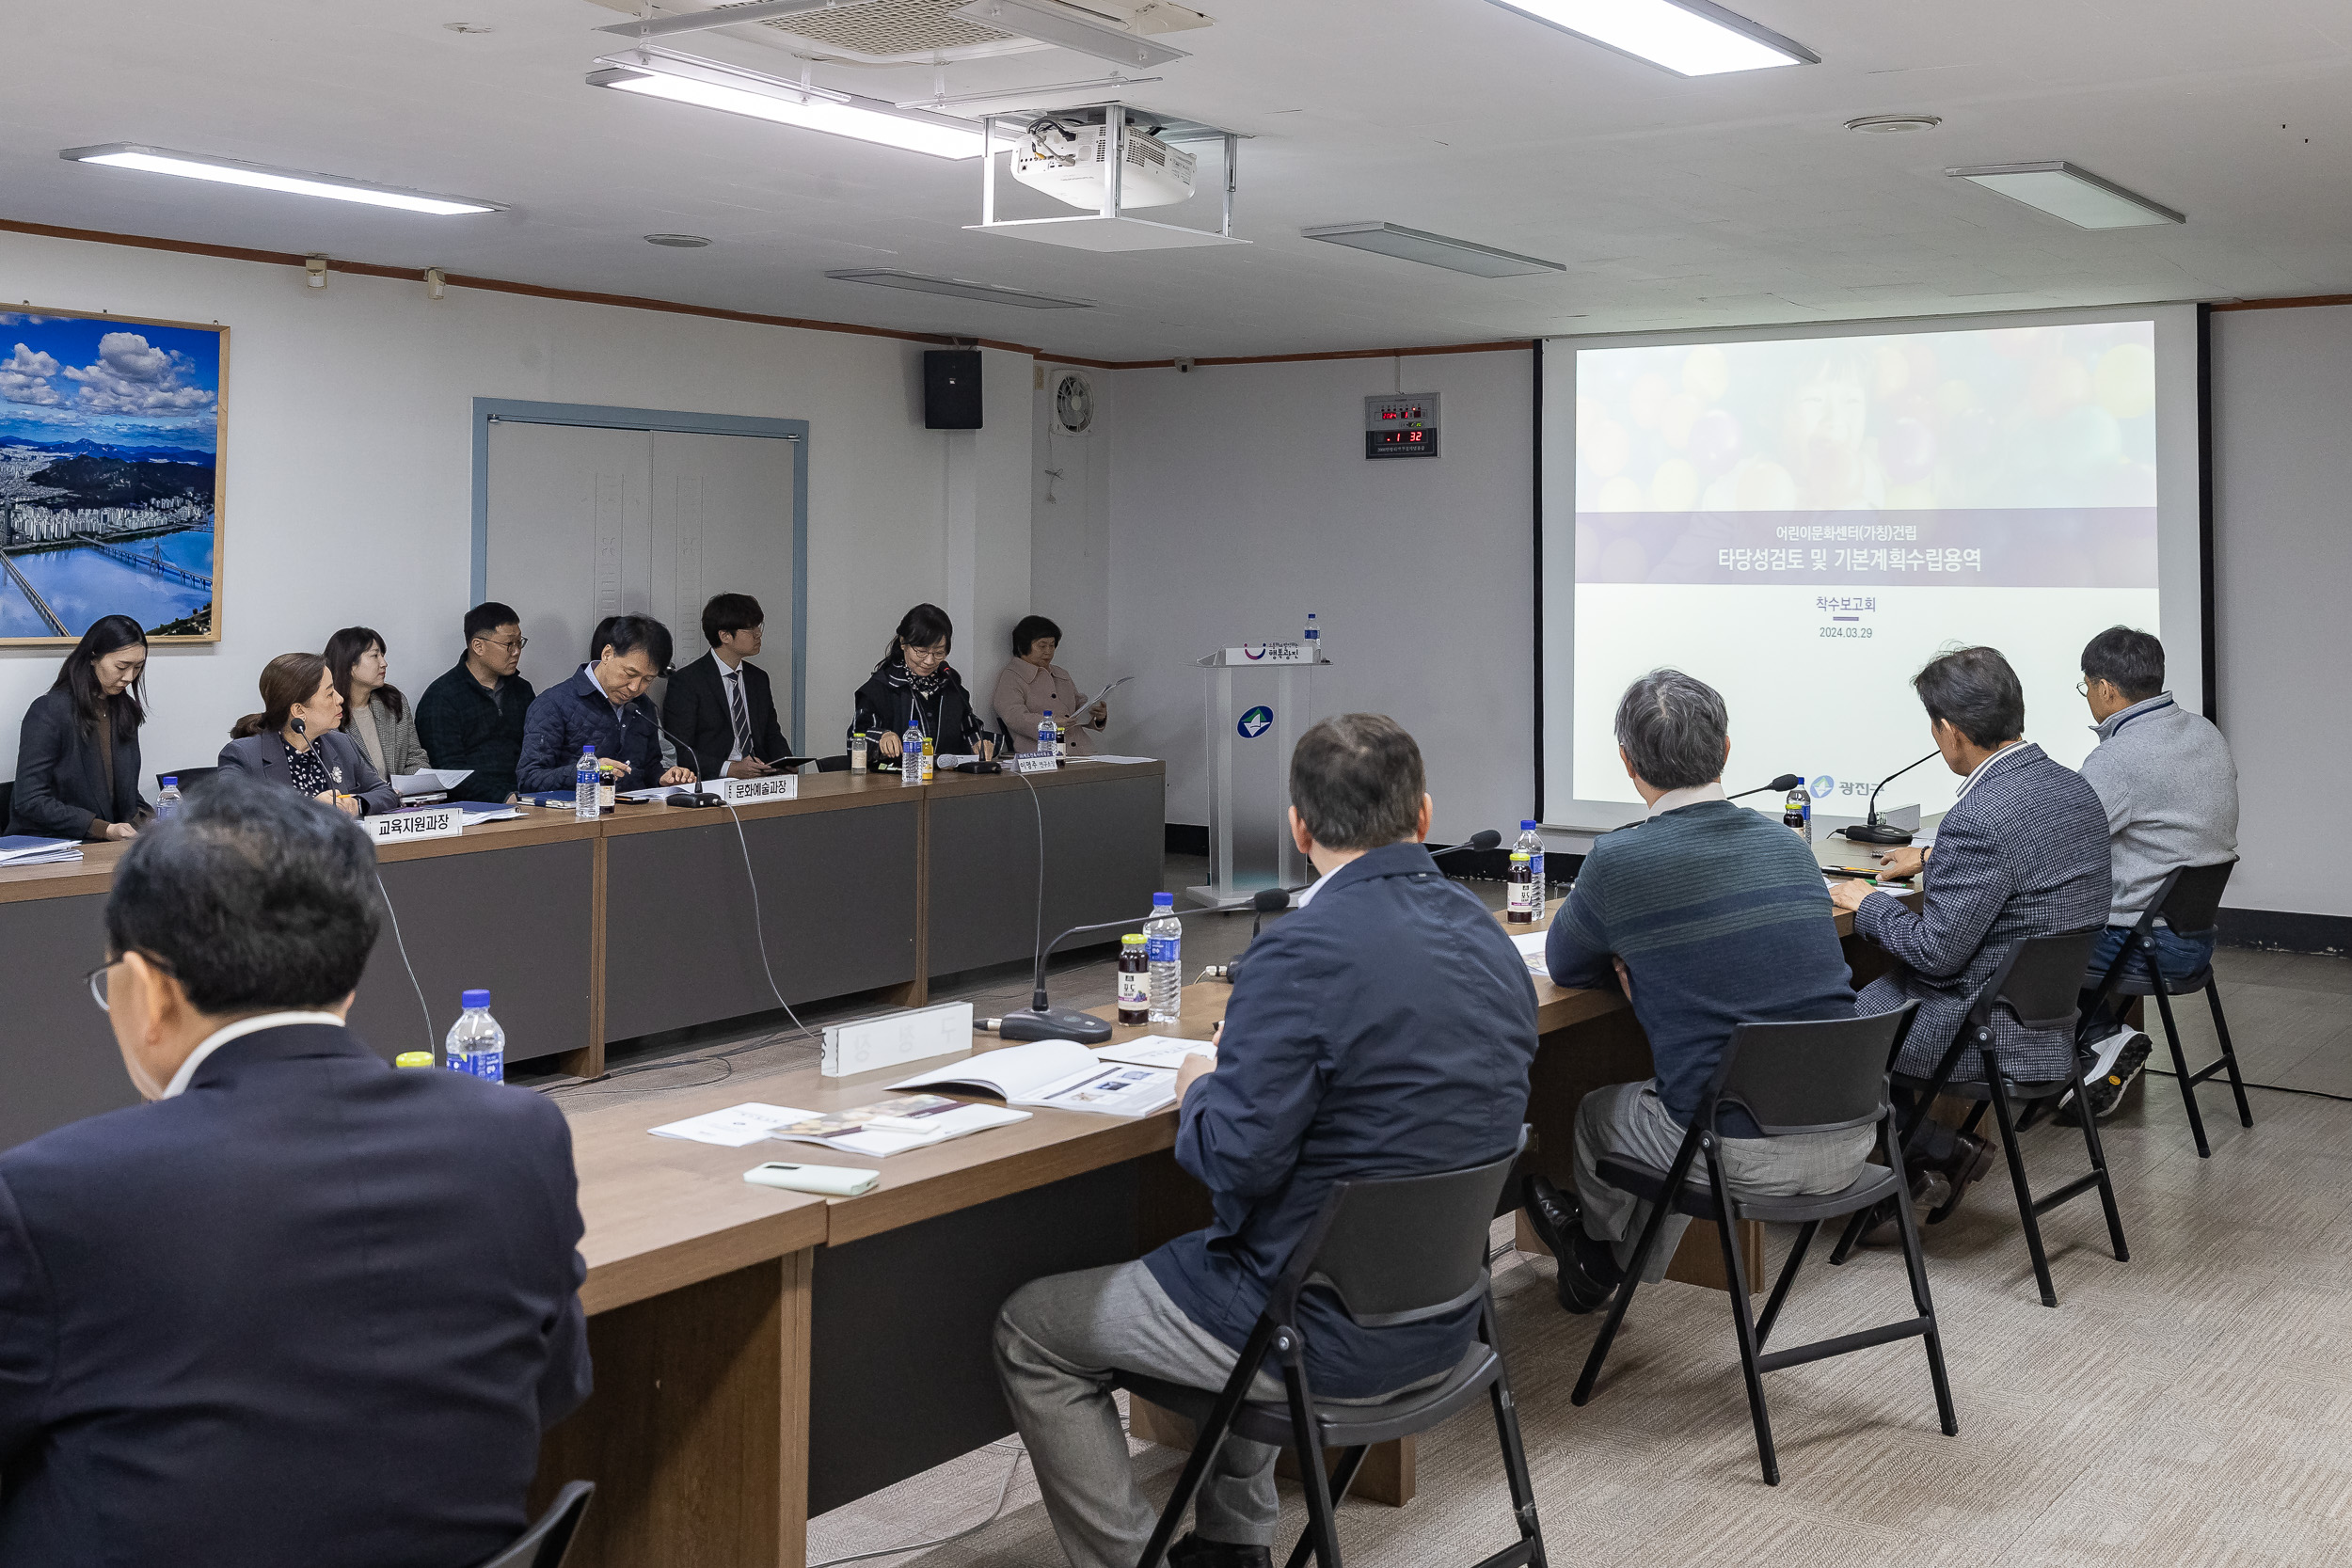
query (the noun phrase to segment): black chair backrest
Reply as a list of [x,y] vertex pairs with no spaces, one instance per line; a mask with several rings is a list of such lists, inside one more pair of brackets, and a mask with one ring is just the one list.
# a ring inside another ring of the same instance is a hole
[[594,1482],[577,1481],[567,1483],[541,1517],[511,1545],[479,1566],[479,1568],[561,1568],[595,1489]]
[[2082,930],[2026,939],[2014,948],[1979,994],[1970,1013],[1970,1023],[1980,1026],[1988,1022],[1994,1003],[2005,1004],[2024,1026],[2033,1029],[2072,1028],[2077,1020],[2079,992],[2087,974],[2090,955],[2103,927],[2090,927]]
[[220,770],[215,765],[180,769],[172,772],[158,772],[155,776],[158,791],[163,787],[164,780],[167,778],[176,778],[183,797],[197,785]]
[[1768,1137],[1868,1126],[1886,1113],[1888,1067],[1916,1014],[1916,1002],[1882,1015],[1820,1021],[1741,1023],[1733,1033],[1718,1072],[1717,1105],[1741,1105]]
[[2176,868],[2160,890],[2156,907],[2169,927],[2177,933],[2203,933],[2213,930],[2217,923],[2217,911],[2236,860],[2212,865]]
[[1499,1197],[1528,1139],[1523,1127],[1514,1148],[1501,1158],[1470,1167],[1435,1174],[1336,1183],[1270,1293],[1266,1311],[1281,1322],[1295,1323],[1297,1294],[1311,1285],[1329,1288],[1354,1323],[1375,1328],[1424,1321],[1446,1314],[1477,1299],[1488,1287],[1489,1231]]

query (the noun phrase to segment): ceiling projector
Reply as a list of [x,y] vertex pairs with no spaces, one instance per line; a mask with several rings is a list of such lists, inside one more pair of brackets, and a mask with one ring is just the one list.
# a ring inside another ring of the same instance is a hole
[[[1103,124],[1068,126],[1050,119],[1038,120],[1013,152],[1011,170],[1015,180],[1071,206],[1099,212],[1105,202],[1112,129]],[[1197,157],[1131,125],[1125,133],[1120,199],[1121,209],[1165,205],[1184,200],[1193,195]]]

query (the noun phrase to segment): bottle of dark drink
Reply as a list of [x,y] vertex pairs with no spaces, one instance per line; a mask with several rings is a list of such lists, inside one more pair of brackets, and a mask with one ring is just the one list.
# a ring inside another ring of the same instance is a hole
[[1146,938],[1139,933],[1123,936],[1118,968],[1117,1022],[1122,1026],[1141,1026],[1149,1021],[1149,963]]
[[1515,848],[1510,854],[1507,879],[1506,921],[1510,924],[1534,924],[1538,917],[1533,857],[1528,851]]
[[1811,794],[1802,785],[1788,792],[1784,804],[1784,823],[1808,844],[1813,840],[1810,819]]

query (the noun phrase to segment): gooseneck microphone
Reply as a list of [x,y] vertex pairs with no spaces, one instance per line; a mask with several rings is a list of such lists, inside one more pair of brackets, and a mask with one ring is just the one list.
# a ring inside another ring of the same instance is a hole
[[1767,784],[1728,796],[1725,800],[1739,800],[1750,795],[1768,791],[1784,792],[1794,789],[1804,784],[1804,781],[1799,774],[1784,773]]
[[1910,844],[1915,836],[1913,832],[1885,824],[1876,810],[1875,801],[1885,784],[1923,763],[1941,754],[1938,749],[1895,771],[1874,787],[1867,805],[1866,824],[1843,828],[1840,832],[1851,842],[1898,847]]
[[[1069,927],[1040,947],[1034,966],[1032,1006],[996,1018],[979,1020],[977,1027],[1009,1040],[1069,1039],[1089,1045],[1108,1042],[1113,1026],[1104,1019],[1074,1009],[1051,1007],[1044,978],[1047,955],[1063,940],[1072,935],[1135,927],[1158,916],[1148,912],[1120,919]],[[1214,908],[1174,911],[1180,919],[1195,915],[1228,911]],[[1266,890],[1270,893],[1280,892],[1286,905],[1287,890]]]
[[1464,842],[1430,852],[1433,858],[1466,851],[1476,851],[1488,850],[1498,847],[1502,842],[1502,834],[1496,830],[1481,830]]
[[714,808],[724,803],[722,797],[705,788],[704,770],[695,749],[674,732],[669,731],[657,721],[656,726],[659,732],[672,739],[692,762],[696,782],[692,790],[686,794],[664,797],[664,803],[672,806],[704,809]]

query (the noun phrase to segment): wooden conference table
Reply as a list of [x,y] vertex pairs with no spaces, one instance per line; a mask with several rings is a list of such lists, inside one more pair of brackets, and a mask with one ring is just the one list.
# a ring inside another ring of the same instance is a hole
[[[852,1165],[858,1159],[800,1145],[725,1148],[649,1137],[648,1127],[753,1100],[820,1112],[870,1103],[915,1067],[827,1080],[811,1068],[723,1082],[603,1110],[584,1106],[594,1088],[568,1094],[583,1212],[595,1397],[546,1438],[538,1480],[542,1500],[569,1479],[594,1479],[599,1492],[571,1561],[578,1568],[664,1561],[715,1568],[801,1568],[809,1518],[1003,1437],[1011,1428],[993,1378],[990,1336],[997,1307],[1018,1286],[1041,1275],[1126,1260],[1204,1221],[1205,1195],[1172,1161],[1175,1112],[1132,1120],[1038,1108],[1027,1120],[869,1164],[882,1184],[865,1196],[829,1200],[747,1185],[740,1173],[769,1157]],[[1589,1087],[1649,1076],[1648,1048],[1622,996],[1538,982],[1539,1048],[1528,1116],[1536,1132],[1526,1167],[1566,1178],[1576,1102]],[[1117,1040],[1153,1031],[1204,1038],[1223,1013],[1230,987],[1186,987],[1181,1025],[1114,1031]],[[1411,1494],[1411,1451],[1401,1449],[1372,1494],[1401,1501]],[[1680,1276],[1723,1283],[1712,1243],[1691,1252],[1711,1261]],[[1876,972],[1840,914],[1850,956]]]
[[[350,1022],[384,1055],[438,1045],[467,988],[490,988],[511,1065],[533,1061],[588,1078],[602,1071],[607,1044],[775,1011],[767,968],[790,1004],[883,989],[899,1005],[925,1001],[930,977],[1027,958],[1037,927],[1039,832],[1044,832],[1044,931],[1145,911],[1162,879],[1164,765],[1077,762],[1046,775],[944,775],[931,785],[904,787],[894,775],[806,774],[797,800],[739,807],[741,838],[730,812],[632,804],[588,823],[557,807],[469,828],[461,836],[382,847],[379,870],[394,914],[361,979]],[[0,1026],[0,1148],[135,1100],[105,1022],[79,980],[104,954],[103,908],[123,844],[89,844],[79,862],[0,869],[0,950],[8,956]],[[745,855],[756,869],[769,966],[762,967]]]

